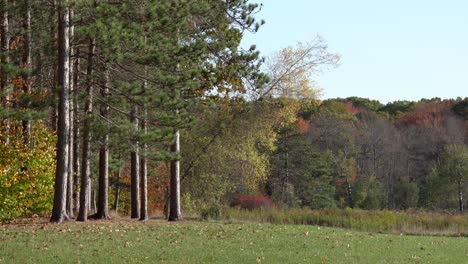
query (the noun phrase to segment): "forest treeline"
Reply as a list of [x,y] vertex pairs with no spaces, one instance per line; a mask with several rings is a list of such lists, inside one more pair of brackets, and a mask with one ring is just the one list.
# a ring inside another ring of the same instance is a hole
[[432,99],[416,102],[398,101],[384,105],[376,101],[360,98],[319,100],[320,92],[311,80],[316,72],[339,65],[339,56],[329,51],[321,37],[280,50],[267,59],[260,57],[254,46],[244,50],[240,45],[244,33],[257,31],[263,23],[253,17],[262,7],[244,0],[145,0],[131,1],[69,0],[33,0],[12,1],[2,0],[0,8],[1,77],[0,186],[0,219],[5,220],[24,215],[52,212],[51,221],[60,222],[70,219],[109,218],[109,208],[142,220],[148,219],[150,213],[164,211],[170,221],[182,220],[182,211],[204,211],[241,203],[253,197],[253,206],[272,205],[283,207],[391,209],[424,208],[463,211],[467,190],[468,100],[460,98],[451,100]]
[[329,208],[393,209],[397,210],[416,209],[458,211],[463,212],[466,198],[467,184],[468,138],[467,99],[442,100],[438,98],[424,99],[417,102],[399,101],[384,104],[364,98],[351,97],[325,100],[271,99],[270,103],[246,102],[243,109],[250,109],[241,118],[225,129],[225,133],[208,147],[202,156],[197,150],[206,144],[214,130],[206,125],[223,123],[228,111],[213,112],[212,108],[203,113],[203,123],[187,133],[183,157],[190,162],[194,159],[196,165],[188,168],[189,172],[183,186],[184,193],[194,205],[202,206],[208,196],[214,204],[239,204],[239,196],[248,199],[240,204],[248,209],[271,205],[260,196],[249,197],[245,196],[257,193],[270,198],[275,205],[288,208],[305,207],[314,209]]

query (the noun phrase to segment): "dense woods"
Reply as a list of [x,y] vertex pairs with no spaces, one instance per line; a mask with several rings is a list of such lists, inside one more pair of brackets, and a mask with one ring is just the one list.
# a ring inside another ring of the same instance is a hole
[[347,208],[404,210],[414,208],[464,212],[468,189],[468,98],[445,100],[439,98],[383,103],[370,99],[354,97],[322,100],[313,80],[315,73],[338,66],[339,56],[329,51],[321,37],[280,50],[265,60],[254,47],[243,49],[240,45],[243,35],[260,29],[263,22],[253,18],[262,7],[244,0],[140,0],[134,1],[66,0],[1,0],[0,135],[0,220],[7,220],[20,216],[51,213],[51,221],[109,219],[111,210],[144,221],[154,214],[162,213],[171,221],[182,220],[184,213],[218,214],[221,207],[238,206],[249,209],[274,206],[282,208]]

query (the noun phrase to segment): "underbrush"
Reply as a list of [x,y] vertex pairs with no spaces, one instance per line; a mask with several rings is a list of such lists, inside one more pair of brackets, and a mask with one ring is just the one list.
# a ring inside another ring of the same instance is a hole
[[10,134],[5,134],[0,131],[0,223],[19,217],[50,212],[52,208],[55,168],[55,155],[56,137],[40,122],[34,122],[31,132],[31,143],[25,144],[22,136],[21,124],[18,122],[10,122]]
[[221,219],[231,221],[245,221],[281,224],[316,225],[322,226],[346,228],[363,231],[376,232],[385,232],[432,235],[447,235],[468,236],[468,216],[458,214],[440,213],[417,211],[392,211],[386,210],[378,211],[374,211],[351,209],[324,209],[320,210],[302,209],[290,209],[286,210],[276,209],[265,209],[247,210],[235,208],[226,208],[221,213]]

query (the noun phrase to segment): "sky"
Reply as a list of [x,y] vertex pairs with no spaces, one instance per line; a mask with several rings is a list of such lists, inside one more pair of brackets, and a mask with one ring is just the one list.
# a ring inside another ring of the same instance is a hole
[[255,3],[264,3],[261,12],[256,15],[257,20],[264,19],[267,23],[255,34],[246,34],[242,44],[245,48],[254,43],[265,57],[282,48],[295,45],[299,41],[304,42],[311,41],[317,34],[325,39],[330,51],[341,55],[340,67],[328,70],[314,77],[319,87],[323,89],[323,99],[328,98],[356,96],[379,100],[384,103],[396,100],[414,100],[437,97],[445,98],[468,97],[468,0],[328,0],[324,1],[308,0],[254,0]]

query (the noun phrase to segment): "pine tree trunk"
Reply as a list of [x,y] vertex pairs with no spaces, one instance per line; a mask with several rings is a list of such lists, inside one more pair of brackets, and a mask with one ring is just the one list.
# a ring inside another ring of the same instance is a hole
[[74,119],[73,130],[73,160],[74,184],[73,193],[74,209],[74,213],[78,212],[80,200],[79,189],[80,182],[79,178],[80,166],[80,132],[79,109],[78,98],[77,93],[78,83],[78,79],[80,67],[79,49],[76,49],[76,53],[74,53],[74,57],[73,76],[72,80],[74,89],[72,93],[73,106],[73,115]]
[[[170,182],[170,204],[169,221],[175,221],[182,220],[181,208],[180,199],[180,161],[177,159],[171,161],[170,170],[171,175]],[[171,152],[174,154],[180,154],[180,133],[178,130],[175,135],[175,141],[171,148]]]
[[[9,107],[8,101],[10,100],[8,95],[2,96],[6,91],[8,84],[8,75],[6,71],[3,66],[9,63],[9,20],[7,8],[7,0],[2,0],[1,11],[0,9],[1,14],[0,42],[0,88],[0,102],[5,109]],[[9,120],[3,120],[4,124],[3,125],[2,131],[6,136],[5,143],[7,144],[9,143],[10,125]]]
[[55,184],[54,201],[51,222],[57,222],[59,223],[68,218],[66,211],[66,198],[68,173],[69,135],[68,137],[70,123],[69,116],[69,27],[69,13],[67,7],[63,7],[61,2],[59,6],[59,55],[58,57],[59,73],[60,97],[59,95],[58,129],[57,134],[58,138],[57,149],[57,160]]
[[[50,30],[51,50],[56,50],[57,46],[56,40],[57,38],[55,23],[56,11],[57,2],[56,0],[52,0],[51,2],[52,6],[50,10],[51,11],[50,16]],[[51,127],[53,131],[57,131],[57,119],[58,115],[57,113],[58,111],[56,103],[51,107],[49,115],[50,128]],[[52,81],[50,86],[50,90],[51,94],[55,95],[56,93],[57,76],[58,70],[57,65],[54,61],[52,64],[52,72],[53,70],[52,77],[53,75]],[[64,0],[59,0],[62,1]]]
[[[108,211],[108,198],[109,176],[109,135],[106,131],[100,151],[99,156],[99,184],[97,212],[96,218],[101,219],[106,219],[110,218]],[[105,102],[108,97],[110,82],[110,75],[108,67],[105,73],[105,83],[103,88],[101,88],[101,96]],[[100,108],[100,112],[101,116],[107,119],[109,111],[109,106],[103,103]]]
[[88,192],[87,192],[88,194],[88,203],[87,207],[88,213],[89,216],[90,212],[92,213],[93,204],[92,206],[93,200],[93,185],[92,187],[93,183],[91,179],[90,178]]
[[[0,39],[0,52],[1,50],[0,59],[1,63],[0,74],[1,81],[0,82],[1,92],[3,93],[7,87],[8,83],[8,76],[3,66],[10,62],[9,61],[9,20],[7,8],[7,0],[2,0],[1,5],[1,15],[0,20],[1,18]],[[2,98],[2,103],[4,107],[6,104],[6,98]]]
[[88,210],[90,203],[90,185],[91,187],[90,178],[91,171],[90,166],[90,155],[91,133],[90,129],[91,123],[91,117],[93,109],[93,100],[94,86],[92,82],[93,64],[95,48],[95,39],[89,39],[88,55],[87,76],[87,92],[87,97],[85,105],[85,112],[83,128],[82,149],[82,156],[80,198],[80,206],[77,221],[87,221],[88,217]]
[[68,172],[67,195],[67,204],[66,208],[67,214],[70,218],[74,218],[73,202],[74,176],[75,178],[74,168],[73,164],[75,151],[74,150],[75,145],[74,142],[75,137],[74,136],[74,96],[75,84],[73,80],[74,74],[74,50],[72,44],[71,45],[74,35],[73,16],[73,12],[70,8],[69,12],[70,28],[70,36],[69,34],[70,42],[70,57],[69,64],[70,72],[69,70],[70,88],[70,102],[69,117],[70,121],[69,136],[69,161]]
[[91,200],[90,206],[91,204],[90,208],[90,211],[94,213],[96,212],[96,190],[93,188],[91,188],[90,197],[90,202]]
[[[27,96],[31,93],[30,79],[29,77],[32,65],[31,54],[31,5],[30,0],[24,0],[25,14],[23,23],[24,37],[24,50],[22,62],[23,68],[26,72],[22,77],[24,82],[23,85],[23,91]],[[27,118],[22,120],[23,130],[23,137],[25,144],[29,144],[31,135],[31,121]],[[25,103],[27,104],[22,107],[29,109],[29,103]]]
[[[69,160],[67,185],[66,206],[66,210],[67,214],[70,218],[74,218],[73,201],[74,191],[74,176],[75,176],[73,163],[75,159],[74,158],[74,149],[75,143],[74,145],[73,124],[73,111],[70,111],[69,116],[70,120],[69,139],[69,157],[68,155]],[[72,108],[72,104],[70,104],[70,108]]]
[[165,197],[164,195],[165,201],[163,211],[164,217],[165,219],[169,219],[169,215],[170,197],[170,190],[169,186],[166,186],[165,193]]
[[99,157],[99,178],[97,212],[96,218],[101,219],[109,219],[108,206],[108,172],[109,168],[108,163],[109,159],[108,140],[108,135],[103,144],[105,145],[100,148]]
[[118,209],[118,208],[120,197],[120,177],[121,171],[119,168],[119,172],[118,170],[117,175],[115,183],[115,194],[113,210],[114,210],[117,215]]
[[[135,141],[135,150],[131,152],[131,218],[140,218],[140,201],[139,178],[139,152],[138,141]],[[136,116],[137,114],[137,110],[135,106],[132,110],[132,121],[135,125],[135,129],[138,130],[138,120]]]
[[[147,145],[146,140],[143,140],[142,149],[143,154],[140,160],[140,183],[141,199],[140,220],[145,222],[148,218],[148,195],[147,182],[148,184],[147,175],[147,162],[146,157],[148,149]],[[143,119],[141,123],[141,130],[146,137],[147,131],[147,111],[146,104],[144,104],[143,109]],[[145,80],[143,83],[143,91],[145,92],[147,88],[147,83]],[[148,70],[145,66],[145,76],[149,75],[148,74]],[[145,44],[146,42],[146,36],[145,38]]]
[[461,180],[459,180],[458,184],[458,188],[459,204],[459,210],[462,215],[464,213],[464,209],[463,192],[463,185]]
[[[143,142],[142,147],[142,151],[143,153],[141,158],[140,156],[140,177],[141,177],[140,181],[141,201],[141,205],[140,220],[145,221],[148,219],[148,200],[147,195],[148,197],[147,182],[147,164],[145,156],[147,151],[147,144]],[[146,134],[147,130],[146,125],[146,110],[147,109],[143,110],[143,120],[141,126],[142,131]]]

